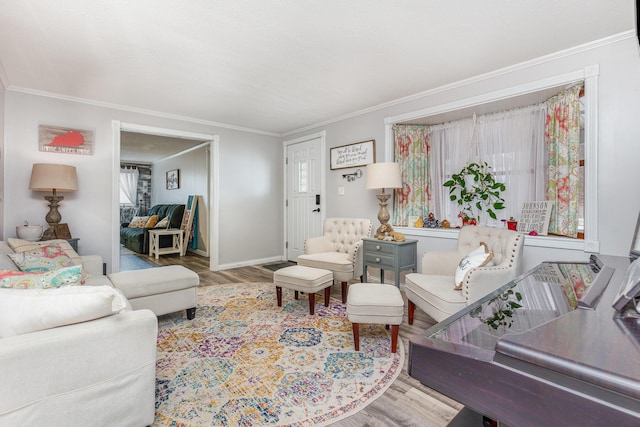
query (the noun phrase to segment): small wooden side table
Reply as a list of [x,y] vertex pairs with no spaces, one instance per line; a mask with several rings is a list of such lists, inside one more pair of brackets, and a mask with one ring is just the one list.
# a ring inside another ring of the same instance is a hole
[[[181,257],[184,255],[183,248],[183,242],[184,230],[180,229],[156,229],[148,231],[150,240],[149,247],[149,256],[153,256],[155,253],[155,259],[159,259],[159,255],[179,253]],[[172,246],[160,248],[160,236],[164,236],[167,235],[173,236]]]
[[381,283],[384,283],[384,269],[393,270],[395,274],[395,286],[400,287],[400,275],[401,271],[408,270],[416,271],[417,261],[417,240],[407,240],[404,242],[385,241],[372,238],[363,238],[363,281],[367,282],[367,267],[379,268],[381,273]]

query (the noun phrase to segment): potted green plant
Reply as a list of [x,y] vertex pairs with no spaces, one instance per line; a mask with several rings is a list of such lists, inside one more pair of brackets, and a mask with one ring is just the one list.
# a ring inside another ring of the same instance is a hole
[[475,218],[480,222],[480,214],[486,212],[493,219],[497,219],[497,215],[495,211],[500,210],[505,208],[502,194],[506,188],[504,184],[496,181],[487,162],[481,162],[479,163],[469,163],[460,170],[457,174],[453,174],[443,185],[449,189],[450,200],[455,201],[462,210],[460,217],[470,220]]

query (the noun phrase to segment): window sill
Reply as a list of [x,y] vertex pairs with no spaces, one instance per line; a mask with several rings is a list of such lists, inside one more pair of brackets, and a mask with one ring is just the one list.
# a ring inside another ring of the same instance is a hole
[[[586,251],[584,240],[555,236],[532,236],[526,235],[524,246],[572,250]],[[395,226],[394,230],[402,233],[407,236],[416,237],[430,237],[457,240],[459,232],[459,229],[452,228],[448,229],[436,228],[438,229],[405,227]],[[587,252],[593,252],[591,250]]]

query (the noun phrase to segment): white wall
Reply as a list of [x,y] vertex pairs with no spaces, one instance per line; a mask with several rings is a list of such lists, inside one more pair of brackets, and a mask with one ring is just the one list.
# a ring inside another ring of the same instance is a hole
[[[154,162],[152,166],[151,195],[151,206],[158,204],[185,204],[189,195],[202,195],[207,203],[208,197],[208,174],[207,170],[208,164],[208,147],[202,147],[202,148],[161,161]],[[166,190],[166,171],[178,169],[180,174],[180,189]]]
[[[263,263],[274,259],[265,258],[262,246],[277,247],[278,260],[282,259],[283,238],[282,219],[284,214],[283,203],[283,162],[282,145],[276,150],[264,144],[256,144],[249,140],[238,141],[231,143],[222,136],[220,147],[220,174],[227,178],[220,184],[220,194],[226,193],[225,201],[220,203],[221,230],[228,234],[229,240],[225,251],[220,250],[220,264],[228,268],[249,263],[236,263],[235,260],[258,260]],[[222,220],[232,218],[237,227],[226,229],[229,223]]]
[[[5,155],[4,139],[5,108],[5,87],[0,79],[0,159],[4,159]],[[4,227],[4,220],[3,222],[4,214],[4,181],[5,183],[4,174],[4,162],[0,162],[0,235],[4,234],[3,233]]]
[[[640,57],[637,40],[630,35],[585,48],[575,49],[559,55],[479,79],[429,92],[424,96],[327,125],[288,135],[287,139],[326,130],[327,150],[333,147],[372,138],[376,140],[377,161],[384,161],[385,145],[384,118],[390,117],[469,98],[580,70],[595,64],[600,66],[599,89],[599,105],[598,196],[597,219],[601,254],[628,255],[632,236],[640,207],[640,192],[635,187],[638,180],[638,167],[640,159]],[[377,222],[377,201],[372,190],[365,190],[364,177],[349,183],[341,175],[356,169],[345,169],[336,171],[327,171],[327,216],[361,216]],[[552,259],[580,260],[588,258],[588,254],[582,251],[553,249],[527,246],[525,250],[525,267],[529,268],[542,261]],[[454,248],[455,240],[418,236],[420,253],[429,250]],[[345,186],[345,196],[338,195],[338,186]]]
[[[199,223],[198,249],[203,254],[208,253],[208,232],[207,221],[209,209],[209,175],[208,171],[209,147],[208,145],[195,150],[153,163],[152,167],[151,192],[151,206],[158,204],[186,204],[190,195],[201,195],[203,203],[198,206],[198,225]],[[179,188],[171,190],[166,189],[166,171],[179,169]],[[202,236],[203,232],[207,232],[207,236]]]
[[[595,64],[600,65],[599,92],[599,156],[597,217],[601,253],[619,255],[628,253],[640,205],[640,196],[636,187],[640,154],[640,58],[636,39],[630,37],[571,51],[566,55],[550,57],[528,65],[431,92],[420,97],[320,127],[312,128],[280,138],[78,103],[11,91],[5,93],[4,167],[3,238],[15,236],[15,227],[26,219],[34,223],[43,223],[48,208],[42,193],[33,193],[28,188],[31,165],[36,162],[53,162],[75,165],[78,169],[80,191],[66,195],[60,210],[73,235],[80,238],[80,253],[100,253],[110,264],[111,225],[110,205],[113,157],[112,120],[158,127],[219,135],[220,263],[223,268],[280,258],[283,245],[282,215],[282,140],[289,140],[326,129],[327,158],[331,147],[372,139],[376,140],[377,161],[384,161],[385,145],[384,118],[509,88],[579,70]],[[348,183],[341,175],[354,169],[327,171],[327,216],[355,216],[369,218],[375,222],[378,209],[375,191],[365,189],[364,177]],[[94,130],[96,147],[94,156],[42,153],[37,148],[37,124],[53,124]],[[527,268],[547,259],[586,259],[588,255],[582,251],[556,250],[528,246],[525,250]],[[419,252],[452,246],[453,240],[419,237]],[[345,196],[338,195],[338,186],[345,186]]]
[[[111,247],[116,236],[112,236],[112,211],[118,207],[111,206],[114,157],[112,121],[117,120],[130,123],[220,136],[220,159],[219,198],[222,209],[220,214],[219,253],[221,264],[249,263],[253,260],[280,258],[282,245],[281,200],[276,197],[262,197],[258,206],[246,194],[257,182],[263,193],[275,192],[281,194],[282,175],[274,172],[282,169],[280,139],[272,136],[217,127],[24,93],[8,90],[5,95],[5,151],[2,161],[4,168],[3,239],[15,236],[15,227],[26,219],[35,224],[45,224],[44,217],[49,210],[42,194],[28,190],[32,163],[47,162],[73,165],[77,168],[79,187],[76,193],[66,193],[60,209],[63,221],[69,224],[72,235],[80,238],[79,249],[80,254],[100,254],[111,267]],[[94,156],[38,152],[38,124],[49,124],[93,130],[95,142]],[[242,160],[261,157],[271,164],[267,167],[256,167],[255,162]],[[247,213],[253,213],[250,220],[246,220]]]

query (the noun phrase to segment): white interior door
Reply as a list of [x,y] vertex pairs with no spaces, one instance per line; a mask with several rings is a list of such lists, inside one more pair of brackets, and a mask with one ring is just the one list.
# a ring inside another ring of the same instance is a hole
[[304,242],[308,237],[319,236],[322,232],[322,224],[324,216],[323,171],[324,133],[310,137],[287,142],[286,154],[287,158],[286,173],[287,177],[286,206],[287,229],[286,243],[287,259],[293,261],[300,255],[304,254]]

